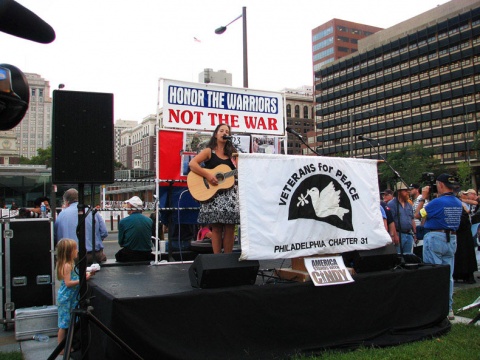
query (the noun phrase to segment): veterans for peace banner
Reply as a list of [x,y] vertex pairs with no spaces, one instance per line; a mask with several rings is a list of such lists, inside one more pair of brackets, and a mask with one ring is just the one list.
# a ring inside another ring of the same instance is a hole
[[391,243],[391,238],[385,228],[380,209],[377,170],[377,161],[365,159],[257,154],[239,154],[238,179],[240,204],[242,253],[240,259],[269,259],[298,257],[319,254],[333,254],[356,250],[365,250],[381,247]]
[[163,109],[162,127],[189,130],[200,130],[213,131],[218,124],[230,124],[233,133],[244,133],[274,135],[285,135],[283,97],[281,93],[239,88],[208,84],[193,83],[163,79],[163,95],[161,96]]

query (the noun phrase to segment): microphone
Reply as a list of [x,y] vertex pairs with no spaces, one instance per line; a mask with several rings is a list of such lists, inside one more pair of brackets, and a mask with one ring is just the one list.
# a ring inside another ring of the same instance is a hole
[[300,138],[301,139],[303,139],[302,135],[297,132],[293,129],[289,127],[286,127],[286,131],[289,133],[294,135]]
[[372,141],[378,141],[375,139],[369,138],[361,135],[359,136],[358,137],[359,140]]
[[229,141],[227,140],[232,140],[233,137],[232,136],[224,135],[222,137],[223,139]]
[[0,31],[22,38],[40,43],[47,44],[55,40],[55,32],[52,27],[31,11],[13,0],[5,0],[0,2]]

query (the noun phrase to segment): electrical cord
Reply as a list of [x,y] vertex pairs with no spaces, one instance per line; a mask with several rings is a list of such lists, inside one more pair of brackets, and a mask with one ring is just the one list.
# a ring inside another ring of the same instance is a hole
[[187,189],[180,193],[179,198],[177,204],[177,208],[178,208],[177,212],[178,230],[178,241],[180,257],[181,262],[183,262],[183,256],[181,242],[181,231],[180,212],[180,202],[182,197],[184,193],[190,191]]

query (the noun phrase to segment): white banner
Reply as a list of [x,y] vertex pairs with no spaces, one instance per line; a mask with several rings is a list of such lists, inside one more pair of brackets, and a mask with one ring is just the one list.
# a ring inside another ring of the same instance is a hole
[[281,93],[229,87],[225,86],[199,83],[192,83],[163,79],[163,116],[162,127],[167,128],[173,128],[191,130],[204,130],[213,131],[218,124],[227,124],[231,126],[233,133],[244,133],[274,135],[285,135],[283,98]]
[[377,168],[377,161],[364,159],[254,154],[239,154],[239,164],[238,171],[241,225],[241,259],[268,259],[301,257],[319,254],[332,254],[355,250],[366,250],[384,246],[392,241],[385,228],[380,210]]

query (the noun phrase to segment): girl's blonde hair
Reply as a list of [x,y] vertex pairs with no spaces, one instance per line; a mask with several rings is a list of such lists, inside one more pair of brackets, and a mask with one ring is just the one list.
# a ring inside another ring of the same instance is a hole
[[62,238],[58,243],[57,246],[57,260],[56,269],[58,281],[63,279],[63,271],[64,265],[68,263],[71,264],[73,270],[75,256],[74,252],[77,248],[77,244],[75,240],[66,238]]

